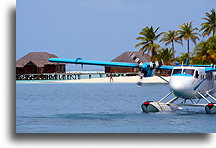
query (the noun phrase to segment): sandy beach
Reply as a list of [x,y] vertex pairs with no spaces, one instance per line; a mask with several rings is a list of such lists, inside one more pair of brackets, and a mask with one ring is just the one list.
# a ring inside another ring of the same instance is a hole
[[[110,79],[107,77],[105,78],[94,78],[88,79],[72,80],[38,80],[33,80],[16,81],[19,83],[110,83]],[[141,81],[139,76],[132,76],[128,77],[113,77],[113,83],[135,83],[139,82],[146,83],[166,83],[165,81],[160,78],[156,76],[145,78],[144,77]],[[165,79],[169,81],[170,77],[164,77]]]

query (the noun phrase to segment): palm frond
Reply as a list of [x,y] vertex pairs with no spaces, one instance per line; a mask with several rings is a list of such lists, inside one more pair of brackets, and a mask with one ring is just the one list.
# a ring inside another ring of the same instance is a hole
[[143,40],[145,38],[140,36],[135,39],[137,40]]
[[144,52],[148,51],[148,55],[152,50],[152,54],[154,54],[155,51],[154,50],[160,47],[159,46],[159,45],[154,43],[159,37],[159,36],[163,34],[164,33],[158,33],[160,34],[155,33],[159,30],[160,27],[157,27],[154,31],[154,29],[151,25],[151,27],[146,26],[148,27],[143,28],[141,32],[139,34],[142,36],[139,36],[135,39],[137,40],[141,40],[142,42],[135,45],[135,47],[142,46],[139,50]]
[[200,31],[204,30],[202,34],[204,38],[207,34],[208,35],[212,34],[210,33],[213,32],[213,37],[215,34],[216,27],[216,23],[215,10],[213,9],[212,8],[211,13],[206,12],[206,18],[201,18],[207,22],[201,23],[201,27]]

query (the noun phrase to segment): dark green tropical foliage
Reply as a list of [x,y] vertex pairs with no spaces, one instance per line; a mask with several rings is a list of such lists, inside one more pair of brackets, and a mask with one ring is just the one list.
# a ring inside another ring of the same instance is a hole
[[182,39],[178,36],[178,32],[174,30],[168,30],[168,32],[163,32],[163,38],[159,41],[162,42],[163,40],[163,43],[164,41],[166,46],[170,44],[172,45],[173,59],[175,58],[174,53],[175,49],[174,51],[174,42],[178,43],[182,45]]
[[[182,64],[186,64],[186,59],[190,59],[192,53],[181,53],[181,56],[177,57],[176,60],[178,62],[181,64],[184,63]],[[191,61],[190,62],[191,64]]]
[[157,32],[159,29],[159,27],[158,27],[154,30],[152,26],[150,28],[148,27],[143,28],[141,32],[138,34],[142,35],[138,37],[135,39],[138,40],[142,41],[134,46],[137,47],[141,46],[140,51],[143,51],[144,54],[147,50],[147,54],[149,54],[151,51],[152,57],[152,61],[154,57],[154,56],[156,53],[156,51],[160,46],[154,42],[160,37],[161,33],[157,34]]
[[166,65],[171,65],[171,61],[172,63],[174,61],[173,56],[174,53],[173,52],[172,48],[168,49],[169,48],[162,48],[158,50],[157,49],[157,54],[155,55],[155,59],[158,60],[163,60],[163,63]]
[[190,51],[189,46],[190,44],[189,43],[190,39],[194,44],[196,44],[196,40],[199,40],[199,37],[197,36],[200,36],[199,33],[195,32],[199,29],[197,28],[193,28],[192,22],[188,23],[184,23],[178,27],[181,29],[179,31],[178,29],[179,37],[182,38],[187,41],[188,50],[187,52],[189,55]]
[[196,64],[216,64],[216,38],[210,37],[207,41],[203,41],[198,44],[197,45],[194,49],[194,51],[193,55],[194,55],[193,59],[193,63]]
[[212,8],[211,13],[208,13],[207,11],[206,15],[207,17],[202,19],[206,20],[207,21],[201,24],[201,29],[199,30],[204,32],[202,34],[204,38],[206,35],[210,35],[212,31],[213,35],[212,37],[216,36],[215,35],[216,27],[216,19],[215,10],[213,9]]

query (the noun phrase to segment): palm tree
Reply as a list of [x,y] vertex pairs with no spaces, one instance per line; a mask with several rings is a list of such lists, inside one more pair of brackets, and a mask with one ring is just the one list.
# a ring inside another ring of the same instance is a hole
[[186,63],[186,59],[189,59],[191,54],[192,53],[181,53],[181,56],[177,57],[176,58],[177,62],[182,63],[182,61],[185,65]]
[[154,60],[154,56],[156,53],[156,51],[160,46],[153,41],[156,41],[158,38],[162,33],[156,34],[156,33],[160,27],[158,27],[154,30],[152,26],[149,28],[150,27],[143,28],[141,32],[139,34],[142,36],[137,37],[136,40],[141,40],[141,42],[135,45],[135,47],[142,46],[142,47],[138,50],[143,51],[144,54],[147,50],[149,52],[147,53],[149,56],[150,51],[152,55],[151,59]]
[[183,23],[183,24],[179,26],[180,30],[178,30],[179,35],[181,35],[178,37],[185,39],[183,40],[187,40],[188,52],[187,52],[189,56],[190,51],[189,47],[189,43],[190,39],[194,44],[196,44],[196,40],[199,40],[199,37],[197,36],[201,36],[198,34],[200,33],[194,32],[199,29],[197,28],[193,28],[192,22],[188,23]]
[[170,49],[166,48],[162,48],[158,50],[157,49],[157,54],[155,56],[156,59],[159,60],[163,60],[163,63],[166,65],[171,65],[171,61],[172,63],[174,59],[173,58],[173,53],[174,55],[172,48]]
[[163,32],[163,38],[159,41],[162,42],[163,40],[163,43],[164,41],[166,46],[170,44],[171,42],[172,46],[172,50],[173,56],[172,55],[173,59],[175,58],[174,51],[175,51],[174,48],[174,42],[178,43],[182,45],[182,40],[179,36],[178,38],[178,32],[174,30],[168,30],[168,32]]
[[216,62],[216,49],[214,48],[216,45],[216,38],[210,37],[207,41],[203,41],[198,44],[197,45],[194,50],[193,56],[194,54],[193,60],[195,64],[215,64]]
[[216,18],[215,11],[214,9],[211,10],[211,14],[207,12],[206,15],[207,17],[202,19],[206,20],[206,22],[201,24],[202,28],[201,27],[200,31],[204,30],[202,34],[204,38],[206,35],[210,35],[211,32],[213,32],[213,37],[215,36],[216,24]]

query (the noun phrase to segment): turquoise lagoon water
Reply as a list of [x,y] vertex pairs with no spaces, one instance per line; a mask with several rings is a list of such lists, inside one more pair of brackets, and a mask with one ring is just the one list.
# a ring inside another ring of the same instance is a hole
[[138,87],[134,84],[74,84],[52,83],[34,84],[16,83],[16,132],[19,133],[216,133],[216,115],[205,114],[204,108],[191,108],[187,107],[169,112],[147,113],[143,113],[141,109],[141,104],[147,100],[153,100],[157,101],[169,91],[168,85],[164,84],[145,84],[141,87]]

